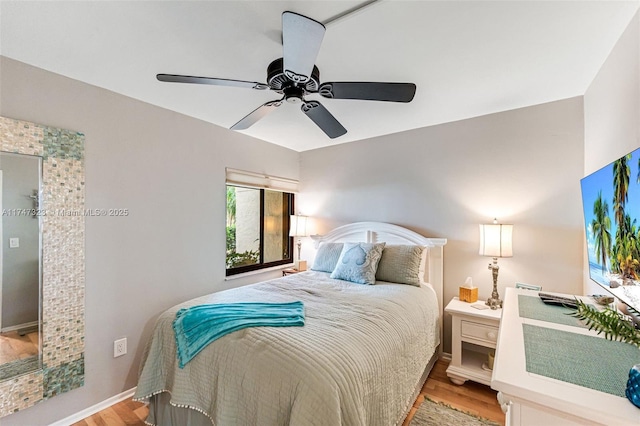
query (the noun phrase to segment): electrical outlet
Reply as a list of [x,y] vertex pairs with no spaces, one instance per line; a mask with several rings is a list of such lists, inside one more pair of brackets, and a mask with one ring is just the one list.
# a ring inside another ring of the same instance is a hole
[[126,338],[122,338],[115,341],[114,342],[114,358],[117,357],[124,355],[127,353],[127,340]]

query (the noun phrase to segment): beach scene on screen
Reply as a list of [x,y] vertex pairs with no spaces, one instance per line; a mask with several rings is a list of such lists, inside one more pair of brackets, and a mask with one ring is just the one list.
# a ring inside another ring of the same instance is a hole
[[581,184],[588,253],[590,278],[634,309],[640,310],[640,148],[639,148],[582,179]]

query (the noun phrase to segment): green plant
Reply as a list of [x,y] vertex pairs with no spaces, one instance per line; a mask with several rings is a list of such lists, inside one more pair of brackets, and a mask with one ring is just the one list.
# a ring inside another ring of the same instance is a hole
[[226,220],[227,226],[235,226],[236,216],[236,188],[232,186],[226,186]]
[[227,252],[226,257],[226,268],[229,269],[237,267],[242,266],[250,265],[258,263],[260,256],[259,251],[246,251],[241,253],[237,253],[235,251],[231,252]]
[[235,225],[231,226],[227,226],[226,229],[226,247],[227,253],[235,252],[236,250],[236,229]]
[[585,323],[590,330],[595,330],[599,334],[604,333],[605,337],[610,340],[615,340],[630,343],[640,348],[640,331],[635,328],[632,322],[626,319],[625,316],[613,309],[606,307],[601,311],[577,299],[577,308],[575,312],[570,314],[585,322]]

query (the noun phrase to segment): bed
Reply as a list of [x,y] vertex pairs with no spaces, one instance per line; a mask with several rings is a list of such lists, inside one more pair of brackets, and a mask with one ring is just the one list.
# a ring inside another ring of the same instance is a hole
[[[321,251],[337,243],[357,243],[362,247],[386,245],[387,252],[392,253],[393,247],[425,246],[420,263],[419,282],[411,285],[376,280],[375,285],[364,285],[333,277],[333,271],[312,270],[264,282],[215,293],[185,302],[166,311],[158,319],[144,354],[134,400],[149,402],[150,413],[146,423],[154,425],[390,425],[402,423],[440,352],[442,329],[442,257],[445,239],[430,239],[396,225],[372,222],[361,222],[340,227],[323,236],[312,237]],[[214,341],[181,369],[178,365],[172,322],[179,310],[186,307],[215,303],[240,302],[280,302],[303,301],[306,324],[302,327],[254,327],[233,332]],[[389,254],[385,264],[394,268]]]

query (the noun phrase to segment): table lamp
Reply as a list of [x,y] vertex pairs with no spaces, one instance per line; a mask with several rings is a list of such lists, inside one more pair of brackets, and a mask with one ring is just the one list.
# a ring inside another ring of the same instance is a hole
[[488,267],[492,272],[493,280],[493,290],[490,298],[486,300],[486,305],[495,310],[502,307],[503,303],[499,296],[497,289],[497,283],[499,267],[496,261],[498,257],[513,257],[512,244],[512,237],[513,225],[502,224],[498,224],[495,218],[493,224],[480,224],[480,240],[479,255],[493,257],[493,263],[490,263]]
[[296,215],[290,215],[290,229],[289,236],[296,237],[297,241],[298,255],[296,265],[296,269],[300,271],[306,270],[306,261],[300,261],[301,247],[301,237],[305,237],[308,236],[307,223],[308,216]]

